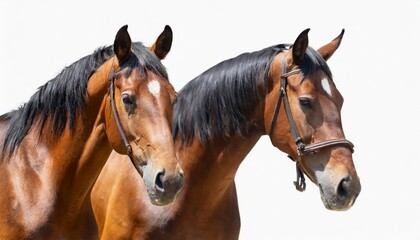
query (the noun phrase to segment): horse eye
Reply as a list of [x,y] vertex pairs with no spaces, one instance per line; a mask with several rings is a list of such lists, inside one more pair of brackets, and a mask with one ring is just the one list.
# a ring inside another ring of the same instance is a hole
[[305,97],[301,97],[299,98],[299,102],[300,106],[304,109],[308,109],[309,110],[313,108],[312,103],[312,99],[310,98]]
[[129,94],[122,94],[122,100],[125,105],[128,105],[132,106],[134,104],[132,99]]
[[134,112],[135,108],[135,97],[128,94],[122,94],[121,97],[124,104],[124,106],[128,114],[132,114]]

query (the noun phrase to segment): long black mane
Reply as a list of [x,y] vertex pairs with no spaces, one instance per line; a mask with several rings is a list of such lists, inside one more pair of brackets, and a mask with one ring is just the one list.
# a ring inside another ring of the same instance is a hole
[[[39,88],[29,101],[18,109],[0,116],[0,121],[8,121],[10,125],[4,138],[2,153],[3,158],[6,152],[8,152],[9,157],[22,141],[34,124],[39,124],[41,127],[39,134],[42,135],[46,121],[50,119],[51,123],[50,130],[52,137],[56,137],[62,134],[68,124],[72,132],[74,132],[77,118],[86,104],[88,97],[86,92],[89,78],[97,69],[114,55],[112,46],[98,48],[93,54],[84,57],[65,68],[55,77]],[[147,69],[166,79],[168,78],[166,70],[154,53],[144,47],[142,43],[137,42],[132,44],[133,53],[130,57],[121,67],[121,72],[128,73],[135,68],[139,68],[141,73],[145,75]]]
[[[259,102],[262,97],[266,97],[261,93],[267,93],[268,85],[268,78],[271,62],[278,53],[291,46],[288,44],[280,44],[260,50],[255,52],[242,54],[236,57],[222,62],[209,69],[192,80],[182,88],[178,95],[178,100],[174,108],[173,129],[173,135],[175,139],[179,135],[184,143],[190,144],[195,136],[200,142],[206,143],[211,139],[216,139],[228,137],[233,135],[246,136],[250,129],[254,124],[249,117]],[[323,71],[330,77],[331,73],[324,59],[313,49],[309,47],[300,66],[303,78],[319,70]],[[263,85],[263,92],[257,88]]]

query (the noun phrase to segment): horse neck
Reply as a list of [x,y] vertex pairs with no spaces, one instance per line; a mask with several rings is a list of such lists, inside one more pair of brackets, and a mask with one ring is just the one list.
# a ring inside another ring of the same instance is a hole
[[[193,198],[186,196],[185,199],[196,199],[203,198],[197,203],[209,201],[217,202],[218,196],[221,202],[224,197],[236,197],[236,190],[234,190],[234,179],[239,166],[258,141],[262,135],[265,135],[264,124],[264,116],[265,98],[262,96],[259,101],[255,103],[255,108],[250,111],[253,114],[247,115],[247,121],[251,127],[244,136],[235,135],[228,137],[219,137],[213,138],[207,143],[201,143],[196,136],[190,146],[184,146],[179,136],[176,140],[176,147],[178,156],[181,166],[185,173],[184,178],[185,183],[180,195],[191,194]],[[262,94],[264,91],[262,86],[258,86]]]
[[[99,68],[90,78],[88,82],[87,91],[86,106],[81,111],[79,116],[76,121],[75,131],[71,133],[68,126],[60,137],[50,144],[53,150],[52,158],[55,166],[52,169],[53,179],[58,183],[57,188],[60,192],[58,195],[60,202],[65,205],[61,207],[62,211],[69,211],[69,207],[76,208],[81,207],[87,201],[87,197],[94,183],[112,150],[105,133],[105,103],[107,99],[108,83],[109,74],[112,66],[112,58]],[[77,212],[79,209],[71,209],[72,212]]]
[[178,140],[176,143],[178,158],[185,174],[184,182],[184,190],[180,192],[180,203],[191,205],[197,204],[201,206],[205,203],[210,205],[219,203],[228,197],[237,197],[231,195],[227,196],[227,194],[237,194],[231,191],[234,186],[234,178],[240,164],[258,141],[262,134],[259,130],[250,133],[245,137],[235,136],[225,139],[214,139],[208,144],[202,144],[196,138],[190,147],[184,147]]

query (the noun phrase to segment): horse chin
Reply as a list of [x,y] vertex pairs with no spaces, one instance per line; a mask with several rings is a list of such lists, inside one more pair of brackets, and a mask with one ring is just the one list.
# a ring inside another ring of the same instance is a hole
[[153,205],[160,206],[164,206],[169,204],[175,201],[175,196],[171,197],[172,196],[164,196],[164,194],[160,196],[158,196],[155,194],[149,192],[148,194],[151,202]]

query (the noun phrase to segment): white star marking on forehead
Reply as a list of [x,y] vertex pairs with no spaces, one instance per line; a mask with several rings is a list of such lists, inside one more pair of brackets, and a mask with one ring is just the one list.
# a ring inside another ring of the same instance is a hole
[[332,93],[330,85],[328,79],[324,78],[323,80],[322,78],[321,84],[324,90],[328,95],[332,97]]
[[160,85],[158,81],[157,80],[153,80],[149,82],[148,87],[150,93],[156,97],[158,97],[160,93]]

